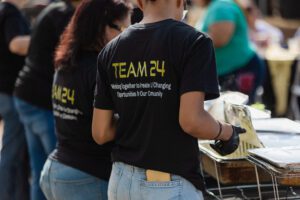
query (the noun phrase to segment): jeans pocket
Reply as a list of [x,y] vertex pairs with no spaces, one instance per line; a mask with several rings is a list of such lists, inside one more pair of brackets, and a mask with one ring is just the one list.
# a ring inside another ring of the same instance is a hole
[[155,199],[168,200],[179,200],[180,198],[181,193],[183,184],[181,180],[173,180],[175,181],[161,182],[155,182],[141,181],[141,185],[140,186],[141,190],[141,194],[144,200],[151,200]]

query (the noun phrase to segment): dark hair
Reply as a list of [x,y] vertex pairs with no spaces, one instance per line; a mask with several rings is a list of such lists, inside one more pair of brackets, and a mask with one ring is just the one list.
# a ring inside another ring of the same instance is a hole
[[204,4],[204,6],[208,6],[211,2],[211,0],[203,0]]
[[121,20],[126,17],[129,13],[131,9],[131,3],[127,0],[83,0],[79,5],[61,37],[61,39],[55,54],[55,68],[67,68],[71,67],[76,66],[76,62],[78,57],[82,51],[86,50],[95,51],[100,51],[105,45],[105,29],[106,25],[111,25],[116,20]]

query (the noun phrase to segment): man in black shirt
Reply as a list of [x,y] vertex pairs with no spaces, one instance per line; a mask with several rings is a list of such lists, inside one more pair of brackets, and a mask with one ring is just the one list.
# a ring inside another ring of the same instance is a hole
[[28,172],[27,174],[28,164],[26,158],[27,151],[24,130],[19,118],[11,95],[13,91],[15,81],[18,73],[24,63],[24,56],[26,55],[30,40],[29,31],[29,27],[25,19],[19,10],[26,1],[10,0],[0,2],[0,115],[2,116],[4,123],[4,131],[2,139],[2,146],[0,154],[0,200],[21,199],[28,199]]
[[53,61],[53,55],[61,34],[65,28],[74,11],[74,8],[70,1],[55,1],[43,10],[37,18],[33,29],[32,38],[25,64],[18,77],[14,94],[16,96],[15,103],[21,119],[25,127],[30,157],[32,181],[31,190],[31,195],[32,199],[45,199],[45,198],[39,186],[39,179],[42,168],[48,156],[53,150],[55,148],[56,140],[54,128],[54,120],[51,103],[51,90],[54,70]]
[[[93,128],[93,137],[100,145],[114,139],[116,144],[112,152],[112,158],[114,163],[109,185],[109,199],[187,199],[191,200],[202,199],[203,183],[199,168],[199,152],[197,139],[218,139],[220,145],[214,146],[220,153],[228,153],[234,150],[232,141],[236,140],[238,136],[231,125],[218,122],[205,111],[203,104],[204,100],[216,98],[219,94],[214,51],[211,39],[187,25],[179,21],[182,17],[184,0],[138,0],[139,5],[145,14],[141,23],[131,26],[117,38],[107,45],[100,54],[98,61],[97,86],[94,105]],[[118,113],[119,119],[114,119],[114,113]]]

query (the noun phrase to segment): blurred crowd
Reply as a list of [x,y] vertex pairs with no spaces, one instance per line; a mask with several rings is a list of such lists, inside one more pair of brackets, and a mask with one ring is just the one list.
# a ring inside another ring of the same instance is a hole
[[[97,56],[104,46],[116,37],[131,24],[138,23],[143,17],[143,13],[137,6],[136,1],[122,0],[58,0],[51,2],[26,2],[26,0],[2,0],[0,4],[0,115],[4,124],[0,162],[0,200],[21,200],[64,199],[96,199],[107,191],[109,177],[111,168],[110,155],[112,144],[108,144],[101,147],[94,142],[91,132],[94,93],[96,81]],[[263,49],[274,44],[284,46],[285,41],[283,33],[277,28],[266,22],[262,17],[255,3],[250,0],[194,0],[187,2],[184,22],[209,35],[214,45],[219,84],[221,91],[238,91],[249,95],[249,105],[257,102],[258,89],[262,87],[266,74],[266,67],[259,49]],[[86,191],[85,196],[77,195],[79,190]],[[79,105],[74,104],[75,95],[79,100]],[[300,38],[300,28],[294,36]],[[76,92],[72,90],[75,86]]]

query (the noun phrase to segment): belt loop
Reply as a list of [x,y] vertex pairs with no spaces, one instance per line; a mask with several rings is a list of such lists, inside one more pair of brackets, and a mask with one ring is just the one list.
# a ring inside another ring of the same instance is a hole
[[129,166],[131,175],[132,174],[134,174],[135,170],[134,171],[134,166],[130,165]]
[[125,164],[127,163],[122,163],[123,166],[126,172],[127,171],[129,173],[133,174],[134,173],[134,169],[132,168],[135,168],[131,165]]

